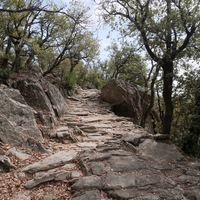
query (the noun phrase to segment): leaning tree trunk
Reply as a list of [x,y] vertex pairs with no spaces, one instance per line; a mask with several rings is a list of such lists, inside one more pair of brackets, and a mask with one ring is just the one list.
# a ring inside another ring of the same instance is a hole
[[[150,101],[148,106],[144,110],[140,124],[143,127],[145,127],[146,121],[149,115],[152,110],[153,106],[154,108],[155,93],[154,86],[159,72],[160,68],[161,67],[157,66],[155,72],[151,81],[150,88],[151,93],[150,96]],[[144,97],[147,97],[146,99],[148,98],[147,91],[146,93],[145,91]],[[150,78],[151,73],[150,71],[149,78]],[[147,88],[147,84],[148,84],[146,81],[146,86]],[[153,66],[152,69],[153,71]]]
[[172,95],[173,77],[173,62],[171,61],[167,61],[162,65],[163,71],[163,97],[165,105],[164,115],[162,127],[163,131],[163,134],[170,134],[171,130],[171,126],[173,118],[173,110]]

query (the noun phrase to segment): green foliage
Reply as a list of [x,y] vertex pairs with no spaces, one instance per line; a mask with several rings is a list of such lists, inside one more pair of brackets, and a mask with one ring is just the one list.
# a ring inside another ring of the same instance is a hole
[[146,67],[141,57],[136,52],[133,45],[131,45],[125,42],[120,43],[113,43],[108,47],[109,53],[109,59],[103,63],[98,63],[99,67],[102,70],[103,76],[106,80],[113,79],[121,79],[130,82],[132,82],[143,87],[144,87],[144,78],[146,75]]
[[0,68],[0,79],[6,80],[9,79],[12,73],[13,72],[9,69],[6,69]]
[[200,157],[200,101],[200,71],[196,71],[198,70],[192,72],[186,73],[181,77],[180,84],[180,89],[177,96],[176,96],[174,101],[175,103],[173,129],[173,133],[172,138],[175,143],[186,153],[193,156]]
[[71,72],[68,72],[66,73],[64,83],[63,83],[66,88],[70,90],[74,90],[75,86],[77,85],[78,77],[78,73],[75,71]]
[[77,66],[74,71],[78,74],[78,76],[77,85],[78,85],[84,88],[92,88],[101,89],[105,82],[105,81],[102,77],[102,73],[101,69],[96,66],[96,63],[87,63],[83,64],[83,63]]
[[[17,72],[21,69],[33,70],[36,66],[45,75],[51,72],[67,59],[71,59],[71,72],[80,61],[93,59],[98,54],[98,44],[96,39],[94,39],[92,33],[88,30],[89,18],[87,13],[89,9],[83,5],[81,5],[79,1],[72,1],[67,3],[67,5],[62,5],[62,8],[51,2],[45,6],[42,0],[22,0],[18,1],[14,0],[4,0],[0,5],[0,15],[1,19],[0,28],[0,36],[1,34],[0,45],[1,48],[0,53],[5,65],[1,67],[7,68],[9,62],[12,70]],[[10,59],[6,63],[5,61],[6,57]],[[5,11],[1,11],[2,7]]]
[[92,68],[94,69],[90,69],[85,76],[84,80],[85,79],[84,83],[85,82],[82,86],[89,88],[93,88],[100,89],[104,86],[105,82],[106,81],[102,79],[101,76],[101,75],[97,68]]
[[[163,91],[162,91],[164,103],[164,111],[162,125],[162,133],[167,134],[171,134],[171,126],[173,118],[173,105],[172,101],[173,83],[173,78],[175,74],[175,63],[181,58],[188,56],[192,56],[190,52],[197,47],[199,39],[199,32],[200,28],[199,24],[200,14],[200,4],[199,0],[184,0],[180,1],[164,0],[157,1],[145,0],[130,1],[118,0],[108,1],[110,0],[95,0],[102,9],[103,13],[103,19],[110,24],[113,29],[120,31],[123,37],[129,36],[129,41],[131,38],[138,50],[139,49],[147,52],[150,57],[160,68],[163,72],[162,83],[163,81]],[[195,56],[197,51],[193,51],[193,56]]]

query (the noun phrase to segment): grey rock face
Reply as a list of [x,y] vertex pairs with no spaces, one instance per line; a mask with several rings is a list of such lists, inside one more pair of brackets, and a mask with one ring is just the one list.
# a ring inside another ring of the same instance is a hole
[[65,100],[61,94],[58,88],[54,85],[48,82],[47,85],[47,87],[46,94],[50,101],[52,105],[52,107],[57,117],[61,117],[66,111],[66,104]]
[[66,102],[58,88],[43,78],[37,75],[30,75],[30,77],[28,77],[26,73],[25,75],[21,74],[19,78],[15,81],[13,82],[13,86],[18,89],[19,89],[22,95],[29,106],[33,108],[37,112],[35,115],[37,122],[49,128],[55,127],[53,126],[57,124],[57,118],[60,118],[66,111]]
[[[143,108],[145,106],[148,104],[149,98],[144,92],[135,85],[131,84],[128,83],[122,80],[111,80],[102,88],[101,93],[101,98],[105,101],[111,104],[112,104],[113,111],[118,115],[132,118],[134,123],[136,124],[140,124],[142,118]],[[149,131],[153,133],[154,131],[153,125],[152,122],[152,116],[149,115],[147,119],[146,126],[149,130]]]
[[6,88],[5,90],[4,88],[4,91],[7,95],[8,97],[22,104],[28,105],[27,104],[24,98],[19,91],[20,90],[15,90],[10,88]]
[[36,114],[37,122],[41,123],[46,126],[51,127],[53,127],[56,123],[56,117],[52,107],[51,103],[41,85],[36,79],[22,79],[15,83],[15,87],[20,90],[21,93],[25,99],[27,103],[30,107],[34,108],[34,110],[38,112],[37,116]]
[[[22,96],[20,96],[19,91],[12,89],[8,89],[4,90],[0,89],[0,105],[1,109],[0,118],[0,138],[4,143],[8,143],[12,146],[21,146],[27,148],[27,147],[33,150],[39,150],[38,143],[39,145],[39,140],[42,140],[42,137],[37,125],[36,121],[34,117],[32,108],[27,105],[24,100]],[[30,140],[33,141],[33,144],[30,143]],[[33,149],[34,147],[33,146],[35,145],[35,149]],[[11,98],[13,97],[14,99]]]
[[114,107],[114,112],[122,116],[130,117],[134,119],[135,123],[139,123],[141,119],[142,110],[141,103],[141,96],[137,87],[131,85],[127,83],[127,85],[124,81],[118,80],[112,80],[105,85],[101,91],[101,96],[104,101],[111,103]]

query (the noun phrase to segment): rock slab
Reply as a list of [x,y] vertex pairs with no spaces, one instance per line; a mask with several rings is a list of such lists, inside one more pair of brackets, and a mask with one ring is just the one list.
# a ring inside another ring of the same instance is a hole
[[0,117],[0,140],[12,146],[18,146],[28,148],[32,150],[40,150],[40,149],[39,145],[38,147],[39,141],[42,141],[42,136],[40,131],[38,128],[35,118],[34,119],[33,109],[26,104],[24,99],[21,95],[18,90],[12,89],[5,89],[7,90],[0,89],[0,106],[1,110]]
[[71,178],[71,173],[67,171],[63,170],[58,170],[60,171],[49,171],[47,172],[37,173],[35,177],[34,178],[34,179],[28,181],[25,186],[26,188],[30,189],[42,183],[55,180],[55,181],[68,179]]
[[68,151],[61,151],[54,154],[38,162],[32,164],[28,166],[23,169],[24,172],[32,173],[40,171],[43,171],[55,168],[61,166],[62,166],[71,161],[75,159],[77,154],[78,153],[74,150],[70,150]]

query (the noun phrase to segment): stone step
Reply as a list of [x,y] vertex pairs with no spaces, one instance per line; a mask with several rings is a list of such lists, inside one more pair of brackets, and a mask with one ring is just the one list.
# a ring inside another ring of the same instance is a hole
[[96,127],[91,125],[82,125],[84,126],[79,126],[80,129],[84,131],[85,129],[88,130],[96,130]]
[[76,116],[88,116],[88,112],[82,112],[76,111],[78,112],[67,112],[66,114],[73,116],[75,115]]
[[67,163],[71,162],[76,158],[77,152],[73,150],[66,151],[65,149],[65,151],[61,151],[54,154],[50,156],[43,159],[44,160],[39,161],[27,166],[26,167],[22,169],[22,171],[30,173],[34,173],[39,171],[43,171],[59,167],[65,165]]

